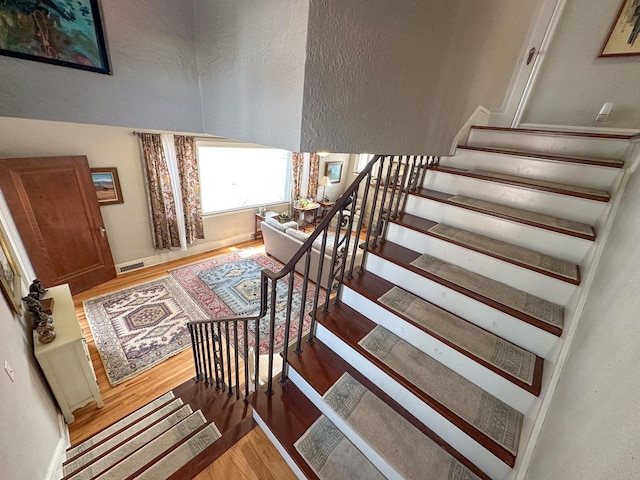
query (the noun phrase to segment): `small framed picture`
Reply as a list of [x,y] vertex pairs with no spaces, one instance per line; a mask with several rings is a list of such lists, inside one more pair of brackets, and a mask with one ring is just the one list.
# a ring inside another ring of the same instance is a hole
[[16,314],[20,315],[22,311],[21,292],[21,279],[17,266],[17,262],[6,237],[0,226],[0,288],[9,304]]
[[612,57],[640,55],[640,2],[637,0],[623,0],[609,33],[600,53],[599,57]]
[[330,183],[334,184],[335,183],[340,183],[343,164],[343,162],[339,161],[331,161],[325,163],[325,174],[329,179]]
[[102,205],[117,204],[124,203],[121,191],[117,170],[116,168],[90,168],[92,179],[96,192],[99,204]]

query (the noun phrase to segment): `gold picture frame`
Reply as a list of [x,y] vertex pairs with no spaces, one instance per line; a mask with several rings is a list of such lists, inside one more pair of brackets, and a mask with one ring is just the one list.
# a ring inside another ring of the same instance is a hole
[[599,57],[616,57],[640,55],[640,1],[636,0],[623,0],[604,44],[601,50]]
[[22,283],[17,266],[17,262],[11,248],[6,235],[2,228],[0,228],[0,288],[12,309],[18,315],[22,315],[21,285]]

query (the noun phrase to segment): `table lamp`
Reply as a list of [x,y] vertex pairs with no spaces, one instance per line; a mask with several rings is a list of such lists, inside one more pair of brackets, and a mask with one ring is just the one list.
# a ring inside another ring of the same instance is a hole
[[330,182],[328,176],[323,176],[318,183],[319,186],[323,186],[323,193],[321,201],[326,201],[326,194],[325,196],[326,186],[331,183]]

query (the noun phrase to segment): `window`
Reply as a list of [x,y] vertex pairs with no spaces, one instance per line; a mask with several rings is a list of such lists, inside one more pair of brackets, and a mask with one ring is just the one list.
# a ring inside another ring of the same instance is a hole
[[358,173],[359,174],[365,168],[368,163],[373,157],[375,155],[369,154],[359,154],[357,158],[356,164],[355,166],[354,173]]
[[271,204],[289,202],[291,189],[290,176],[291,153],[283,150],[256,147],[250,148],[231,146],[213,146],[209,144],[198,144],[198,156],[200,168],[201,193],[203,214],[210,214]]

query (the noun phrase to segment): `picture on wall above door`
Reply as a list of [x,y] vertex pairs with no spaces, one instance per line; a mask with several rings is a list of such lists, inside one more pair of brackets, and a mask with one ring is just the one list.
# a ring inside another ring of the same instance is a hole
[[42,62],[106,74],[110,74],[110,70],[99,9],[98,0],[58,0],[38,1],[15,0],[0,2],[0,55]]
[[616,16],[607,38],[600,53],[599,57],[612,57],[621,56],[640,55],[640,0],[624,0],[621,5]]

